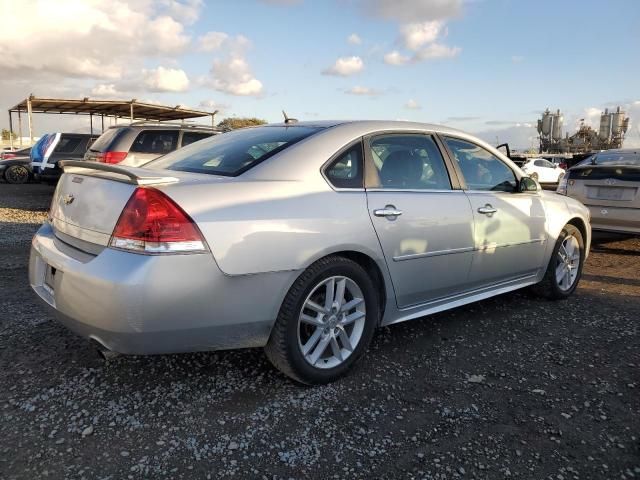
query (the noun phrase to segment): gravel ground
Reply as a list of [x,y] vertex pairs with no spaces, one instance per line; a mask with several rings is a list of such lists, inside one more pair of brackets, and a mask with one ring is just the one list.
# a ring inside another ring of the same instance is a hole
[[640,239],[602,237],[596,242],[577,295],[564,302],[548,302],[517,292],[379,331],[366,358],[349,377],[327,387],[305,388],[292,384],[268,364],[260,350],[250,350],[149,357],[121,357],[104,363],[89,344],[58,325],[36,300],[26,281],[29,238],[45,217],[52,189],[41,185],[13,186],[2,184],[0,192],[0,478],[347,478],[395,477],[437,479],[471,478],[640,479],[640,273]]

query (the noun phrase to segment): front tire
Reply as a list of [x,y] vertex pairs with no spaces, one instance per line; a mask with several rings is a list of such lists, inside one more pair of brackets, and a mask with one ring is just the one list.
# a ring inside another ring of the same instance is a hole
[[568,298],[576,289],[581,277],[585,254],[584,241],[580,230],[573,225],[567,224],[560,233],[543,279],[539,284],[533,286],[533,291],[540,296],[555,300]]
[[285,298],[265,350],[266,355],[273,365],[285,374],[298,382],[311,385],[331,382],[346,374],[363,355],[371,341],[379,316],[379,306],[376,288],[369,274],[356,262],[342,257],[330,256],[316,262],[303,272],[290,289]]
[[24,184],[28,182],[30,178],[30,173],[27,167],[20,165],[11,165],[5,170],[4,175],[5,180],[10,184]]

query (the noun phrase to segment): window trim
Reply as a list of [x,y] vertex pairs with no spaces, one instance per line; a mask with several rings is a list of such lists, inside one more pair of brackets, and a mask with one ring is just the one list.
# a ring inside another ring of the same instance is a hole
[[[497,194],[495,193],[509,194],[528,193],[537,194],[537,192],[519,192],[519,186],[522,176],[500,157],[490,150],[474,141],[464,137],[455,135],[455,134],[438,134],[441,138],[441,142],[445,149],[453,167],[460,180],[460,185],[465,192],[472,193],[484,193]],[[463,141],[471,144],[488,152],[507,167],[513,174],[516,180],[516,188],[511,192],[488,190],[475,190],[468,188],[462,172],[459,166],[455,160],[455,156],[449,147],[446,142],[446,138]]]
[[[446,193],[463,190],[462,185],[459,180],[459,176],[452,163],[447,151],[444,146],[437,132],[429,130],[380,130],[363,137],[364,143],[363,151],[365,164],[364,177],[364,187],[366,191],[377,192],[396,192],[419,193]],[[431,137],[439,151],[443,160],[444,166],[451,185],[450,189],[415,189],[385,188],[377,186],[369,186],[367,180],[369,176],[368,172],[377,170],[371,152],[371,141],[377,137],[384,136],[392,136],[394,135],[400,136],[413,135]]]
[[[334,154],[321,166],[320,171],[321,174],[324,179],[333,190],[338,192],[343,191],[364,191],[365,177],[366,173],[365,168],[366,163],[363,137],[360,137],[344,146]],[[358,144],[360,143],[362,154],[361,158],[362,178],[360,187],[338,187],[333,184],[325,171],[340,157],[349,150]]]

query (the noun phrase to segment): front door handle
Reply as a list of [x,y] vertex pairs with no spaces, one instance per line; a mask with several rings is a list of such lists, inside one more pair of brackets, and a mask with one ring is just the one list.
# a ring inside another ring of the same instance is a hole
[[378,217],[396,217],[402,215],[402,211],[397,209],[392,205],[388,205],[383,209],[377,209],[373,211],[374,215]]
[[478,208],[478,212],[486,215],[491,216],[498,211],[497,210],[497,209],[493,207],[489,204],[487,204],[483,207]]

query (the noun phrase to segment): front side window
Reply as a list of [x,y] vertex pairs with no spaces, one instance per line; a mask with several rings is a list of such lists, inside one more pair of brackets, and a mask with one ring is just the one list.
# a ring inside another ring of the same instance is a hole
[[362,145],[360,140],[350,147],[344,152],[325,169],[325,174],[330,183],[337,188],[362,188],[363,176]]
[[391,189],[446,190],[451,189],[451,184],[443,158],[433,138],[429,135],[417,134],[392,134],[373,137],[370,142],[370,152],[377,176],[376,181],[368,187]]
[[130,152],[135,153],[145,153],[163,155],[175,150],[177,146],[178,136],[178,130],[147,130],[141,132],[135,140],[130,148]]
[[194,143],[146,164],[144,168],[163,169],[228,176],[237,176],[261,162],[321,130],[321,127],[294,126],[270,126],[241,129],[218,135]]
[[512,192],[516,190],[517,182],[515,175],[511,169],[499,159],[488,151],[481,147],[473,143],[463,140],[449,137],[445,137],[445,142],[452,153],[458,165],[466,183],[467,189],[471,190],[492,191],[503,191]]

